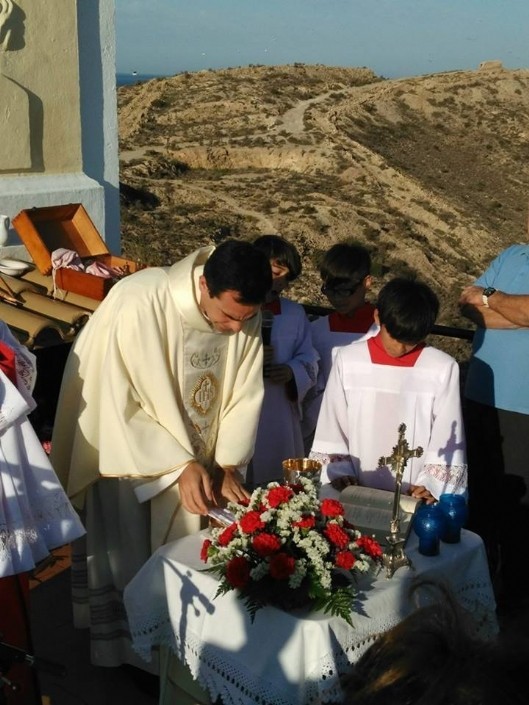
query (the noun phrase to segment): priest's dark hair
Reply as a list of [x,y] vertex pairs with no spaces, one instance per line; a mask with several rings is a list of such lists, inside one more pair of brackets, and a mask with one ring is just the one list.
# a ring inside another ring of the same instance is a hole
[[414,279],[396,278],[386,284],[380,291],[376,305],[381,325],[384,325],[391,337],[402,343],[418,343],[424,340],[431,331],[435,323],[439,310],[439,301],[436,295],[430,287],[424,283]]
[[278,235],[264,235],[257,238],[253,243],[258,248],[268,257],[269,261],[276,260],[279,265],[288,268],[287,281],[293,281],[301,274],[302,268],[302,264],[300,256],[295,246],[284,238]]
[[210,296],[215,297],[228,290],[238,292],[238,301],[243,304],[260,304],[264,302],[267,293],[272,286],[272,277],[270,264],[268,258],[257,248],[249,242],[231,239],[227,239],[217,246],[204,265],[204,275]]
[[351,288],[358,287],[371,272],[371,258],[367,249],[358,243],[344,241],[336,244],[326,251],[321,260],[319,267],[321,279],[326,285],[333,286],[347,285]]

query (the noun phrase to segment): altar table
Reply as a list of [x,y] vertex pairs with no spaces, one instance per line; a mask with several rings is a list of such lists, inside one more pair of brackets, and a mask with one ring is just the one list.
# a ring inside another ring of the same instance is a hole
[[218,583],[215,577],[203,571],[205,567],[199,557],[204,532],[160,547],[125,589],[125,601],[135,650],[149,662],[152,648],[167,647],[162,676],[162,702],[177,702],[163,697],[170,659],[166,655],[173,652],[180,662],[187,664],[193,678],[207,691],[213,703],[219,696],[226,705],[308,705],[312,702],[340,701],[340,676],[358,659],[380,634],[394,626],[418,606],[409,599],[408,591],[412,580],[417,577],[439,581],[448,585],[459,603],[475,617],[479,634],[488,639],[497,633],[494,598],[483,543],[477,535],[463,530],[461,544],[442,544],[439,557],[426,557],[418,554],[416,536],[411,534],[406,550],[414,569],[401,568],[388,580],[383,569],[376,577],[362,576],[358,583],[359,590],[352,627],[340,618],[317,613],[289,613],[270,607],[258,611],[252,625],[243,603],[234,592],[215,598]]

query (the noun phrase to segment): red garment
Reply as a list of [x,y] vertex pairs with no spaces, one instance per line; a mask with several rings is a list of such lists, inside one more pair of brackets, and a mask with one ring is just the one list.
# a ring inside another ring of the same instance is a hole
[[[33,654],[30,632],[29,617],[29,587],[28,572],[16,575],[0,578],[0,627],[1,641]],[[9,689],[5,688],[6,701],[7,705],[38,705],[41,701],[35,670],[28,664],[23,662],[12,665],[5,673],[5,677],[20,687],[16,693]]]
[[270,311],[275,315],[281,315],[281,303],[278,297],[269,302],[262,304],[262,309]]
[[411,351],[399,357],[393,357],[388,354],[382,344],[380,333],[375,336],[368,339],[367,342],[372,364],[376,364],[403,367],[413,367],[425,346],[425,343],[420,343]]
[[355,310],[352,316],[346,316],[335,311],[329,315],[329,331],[335,332],[366,333],[374,322],[374,314],[375,306],[369,303],[362,304],[362,306]]
[[0,368],[9,379],[16,387],[17,384],[16,363],[16,359],[14,350],[4,342],[0,341]]

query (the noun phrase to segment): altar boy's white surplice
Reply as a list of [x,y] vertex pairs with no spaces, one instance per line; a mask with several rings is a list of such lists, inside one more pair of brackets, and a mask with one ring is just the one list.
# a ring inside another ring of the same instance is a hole
[[31,395],[35,379],[35,357],[16,341],[5,324],[0,321],[0,341],[6,344],[15,352],[17,385],[0,369],[0,577],[6,577],[31,570],[55,548],[70,542],[84,534],[84,528],[67,497],[27,416],[36,407]]
[[410,459],[406,466],[403,481],[404,491],[411,485],[423,485],[437,498],[444,492],[464,492],[466,488],[466,456],[460,397],[458,365],[453,358],[432,347],[424,347],[412,367],[372,363],[368,341],[361,341],[340,349],[337,353],[324,395],[311,455],[323,462],[322,484],[343,475],[354,475],[361,485],[388,490],[394,490],[395,480],[388,466],[377,467],[381,456],[389,456],[398,439],[398,428],[402,422],[407,426],[405,436],[411,448],[423,447],[423,457]]
[[301,405],[308,390],[315,384],[317,372],[317,354],[312,345],[310,324],[302,306],[285,298],[279,297],[279,311],[274,315],[271,333],[271,344],[274,350],[273,364],[287,364],[293,371],[293,380],[288,384],[275,384],[265,378],[265,392],[256,441],[255,452],[252,462],[252,479],[254,484],[262,484],[274,480],[281,480],[283,476],[282,461],[288,458],[304,457],[303,437],[301,427]]

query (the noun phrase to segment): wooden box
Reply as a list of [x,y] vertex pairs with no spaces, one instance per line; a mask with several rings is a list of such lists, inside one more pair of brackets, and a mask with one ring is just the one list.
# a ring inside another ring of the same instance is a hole
[[[32,257],[37,267],[42,274],[48,275],[52,273],[51,253],[58,248],[64,248],[76,251],[83,261],[98,261],[108,266],[121,268],[128,273],[136,272],[140,267],[133,261],[111,254],[82,204],[69,204],[65,205],[27,209],[20,212],[12,221],[13,225]],[[60,268],[55,271],[55,283],[58,288],[102,301],[116,280],[97,276],[67,268]]]

